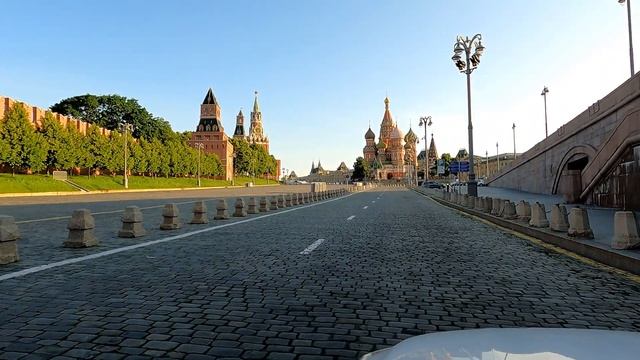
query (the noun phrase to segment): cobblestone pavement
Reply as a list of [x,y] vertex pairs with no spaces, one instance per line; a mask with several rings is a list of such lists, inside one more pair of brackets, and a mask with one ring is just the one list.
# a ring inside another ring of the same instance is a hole
[[[0,358],[90,358],[103,359],[136,358],[352,359],[373,350],[391,346],[411,336],[430,332],[486,327],[559,327],[640,330],[640,284],[538,247],[439,205],[411,191],[368,191],[312,206],[268,212],[269,216],[253,215],[248,221],[181,238],[0,281]],[[119,240],[121,245],[158,239],[169,233],[163,233],[136,240]],[[217,222],[190,228],[184,232],[216,226]],[[318,246],[312,251],[300,254],[314,242]]]

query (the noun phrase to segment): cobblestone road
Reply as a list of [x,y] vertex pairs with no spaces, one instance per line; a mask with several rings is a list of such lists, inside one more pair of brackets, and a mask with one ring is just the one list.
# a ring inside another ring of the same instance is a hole
[[[139,358],[352,359],[370,351],[390,346],[406,338],[428,332],[485,327],[559,327],[640,330],[640,284],[540,248],[436,204],[412,191],[367,192],[308,207],[267,213],[273,215],[249,221],[182,238],[0,281],[0,358]],[[28,255],[33,264],[47,261],[46,248]],[[153,232],[149,237],[135,240],[140,243],[168,236],[166,232]],[[182,233],[219,225],[216,221],[208,225],[189,225]],[[134,240],[113,239],[111,248],[127,245]],[[325,240],[307,254],[300,253],[321,238]],[[0,276],[24,267],[3,267]]]

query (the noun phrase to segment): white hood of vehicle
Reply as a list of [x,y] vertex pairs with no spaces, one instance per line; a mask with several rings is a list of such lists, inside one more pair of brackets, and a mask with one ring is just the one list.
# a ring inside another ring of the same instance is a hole
[[601,360],[605,359],[628,360],[640,360],[640,333],[620,331],[573,329],[517,328],[499,328],[442,332],[417,336],[406,340],[392,347],[365,355],[361,360],[557,360]]

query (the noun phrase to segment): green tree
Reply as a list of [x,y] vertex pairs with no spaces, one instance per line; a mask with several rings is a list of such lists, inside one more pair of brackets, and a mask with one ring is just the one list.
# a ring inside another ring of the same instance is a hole
[[234,148],[234,159],[233,163],[234,167],[234,173],[239,175],[252,174],[257,164],[256,161],[256,155],[253,149],[245,139],[230,139],[231,142]]
[[351,179],[355,181],[360,181],[365,179],[369,169],[369,165],[368,164],[363,157],[357,157],[356,161],[354,164],[354,169],[352,174]]
[[68,171],[74,169],[78,169],[84,167],[90,167],[89,156],[90,152],[88,148],[89,144],[88,138],[76,129],[71,127],[66,127],[61,133],[60,142],[60,146],[57,152],[57,161],[60,168]]
[[47,111],[42,119],[42,127],[38,130],[42,135],[47,148],[47,156],[45,162],[47,168],[53,170],[61,169],[61,166],[58,160],[58,154],[60,150],[64,134],[64,129],[62,125],[54,116],[50,111]]
[[36,132],[29,122],[28,115],[22,103],[16,103],[8,111],[0,128],[0,141],[4,143],[1,161],[12,168],[12,174],[15,175],[15,171],[21,168],[28,168],[35,172],[41,171],[46,167],[45,163],[47,156],[47,148],[46,143],[42,135]]
[[441,156],[441,158],[444,162],[444,176],[449,176],[450,172],[449,171],[449,167],[452,160],[452,158],[450,154],[448,153],[443,153]]
[[101,134],[97,125],[92,125],[88,127],[86,139],[87,149],[87,160],[86,165],[89,170],[89,175],[90,177],[94,170],[101,170],[107,168],[107,161],[111,154],[111,147],[110,140],[108,137]]
[[69,115],[90,123],[112,130],[117,130],[121,122],[125,120],[129,123],[134,125],[134,137],[138,138],[141,137],[149,140],[155,138],[166,140],[173,134],[169,123],[162,118],[154,117],[147,109],[140,105],[136,99],[129,98],[118,95],[94,95],[88,94],[73,97],[62,100],[51,107],[52,111],[65,115]]

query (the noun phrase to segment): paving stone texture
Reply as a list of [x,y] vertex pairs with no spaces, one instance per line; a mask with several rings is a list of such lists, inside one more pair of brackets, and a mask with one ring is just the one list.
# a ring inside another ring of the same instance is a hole
[[[96,233],[101,246],[79,250],[63,249],[65,219],[22,228],[21,262],[0,268],[0,275],[33,266],[238,221],[243,223],[133,250],[0,281],[0,359],[32,358],[129,359],[175,358],[194,359],[234,358],[253,359],[353,359],[371,351],[391,346],[407,338],[429,332],[490,327],[557,327],[640,330],[640,285],[628,279],[541,248],[441,206],[413,192],[401,188],[359,193],[348,197],[229,220],[200,225],[186,225],[193,204],[179,204],[184,228],[169,233],[158,230],[161,208],[143,210],[148,236],[134,239],[117,239],[120,215],[96,216]],[[326,240],[306,256],[299,253],[320,238]]]

